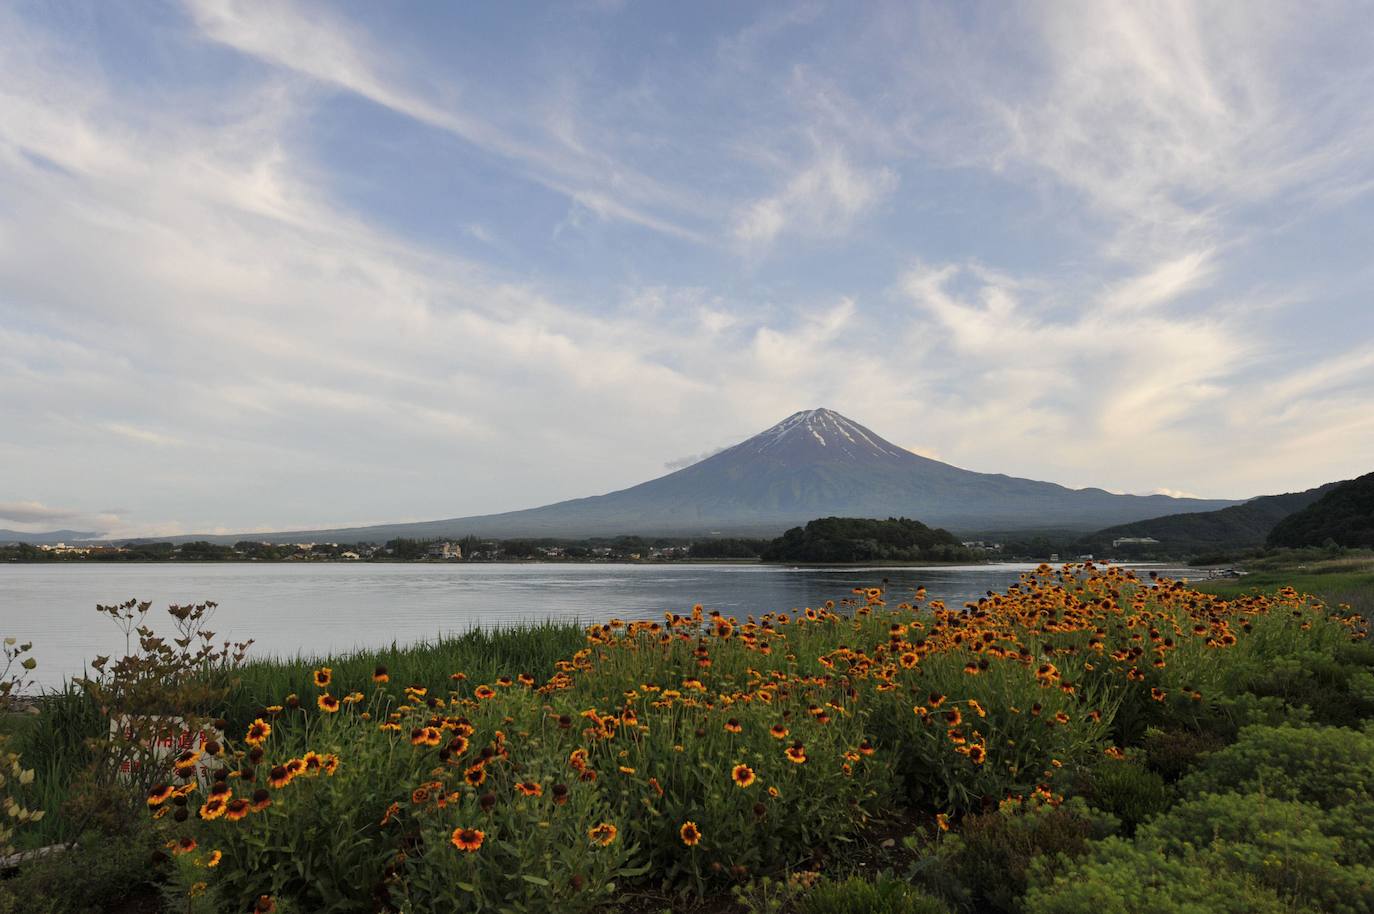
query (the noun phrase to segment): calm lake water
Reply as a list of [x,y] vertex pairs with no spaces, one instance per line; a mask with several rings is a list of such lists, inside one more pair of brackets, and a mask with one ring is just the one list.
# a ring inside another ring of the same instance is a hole
[[887,577],[893,603],[909,597],[917,586],[927,586],[929,597],[956,607],[991,590],[1004,590],[1033,564],[884,568],[794,568],[756,565],[466,564],[168,564],[0,565],[0,635],[33,642],[39,685],[54,685],[79,672],[96,654],[123,654],[123,635],[93,607],[136,598],[154,603],[149,617],[162,627],[167,604],[215,601],[219,606],[210,628],[222,638],[255,639],[252,656],[320,655],[364,647],[416,642],[477,627],[546,619],[571,619],[589,623],[613,618],[661,618],[663,611],[687,612],[695,602],[736,616],[811,606],[850,595],[852,587],[877,585]]

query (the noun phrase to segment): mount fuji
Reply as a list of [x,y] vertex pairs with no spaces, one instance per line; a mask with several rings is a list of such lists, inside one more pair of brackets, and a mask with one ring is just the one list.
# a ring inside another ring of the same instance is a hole
[[619,491],[513,512],[426,522],[276,534],[258,538],[292,541],[304,536],[341,542],[409,537],[582,537],[600,535],[701,535],[706,534],[773,535],[822,516],[877,517],[904,516],[958,531],[978,531],[1058,528],[1087,531],[1163,515],[1214,510],[1232,505],[1235,501],[1120,495],[1093,488],[1075,490],[1051,483],[965,470],[915,454],[886,440],[869,429],[827,408],[800,411],[749,439],[668,475]]

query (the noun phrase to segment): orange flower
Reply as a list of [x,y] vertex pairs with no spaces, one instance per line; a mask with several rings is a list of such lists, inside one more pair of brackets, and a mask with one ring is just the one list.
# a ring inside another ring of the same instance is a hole
[[474,853],[482,846],[485,836],[484,832],[479,829],[454,828],[451,837],[451,843],[458,849],[467,853]]
[[756,780],[756,773],[747,765],[742,763],[734,766],[731,773],[732,779],[739,788],[747,788],[753,784]]
[[742,726],[736,718],[730,718],[725,722],[724,727],[725,731],[736,734],[742,732]]
[[516,784],[516,789],[525,796],[530,797],[540,797],[543,793],[542,785],[537,782],[529,781],[531,782],[520,782]]
[[149,793],[147,799],[147,806],[152,807],[159,806],[172,796],[174,792],[173,788],[168,785],[156,785]]
[[808,760],[802,743],[796,743],[785,750],[785,754],[788,759],[795,764],[803,764]]
[[228,802],[226,808],[226,818],[230,821],[239,821],[247,816],[251,808],[251,804],[249,800],[242,798],[236,798]]
[[779,724],[780,725],[775,725],[770,728],[770,735],[774,738],[780,740],[785,739],[790,733],[789,729]]
[[496,694],[495,690],[489,686],[484,684],[477,687],[474,692],[475,697],[480,700],[487,700],[493,698]]
[[608,846],[615,841],[618,834],[618,830],[616,826],[607,822],[602,822],[588,829],[587,834],[592,843],[602,846]]
[[679,830],[679,834],[682,841],[686,846],[691,847],[697,845],[701,839],[701,833],[695,822],[687,821],[682,824]]
[[340,708],[340,703],[338,699],[328,693],[324,693],[317,697],[317,704],[320,710],[327,713],[336,713]]
[[332,681],[332,669],[328,667],[323,667],[314,671],[313,676],[314,684],[319,688],[325,688],[329,686]]

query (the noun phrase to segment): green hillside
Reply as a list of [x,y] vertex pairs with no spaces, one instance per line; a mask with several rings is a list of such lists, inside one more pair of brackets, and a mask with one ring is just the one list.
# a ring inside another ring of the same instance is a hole
[[[1259,497],[1248,502],[1214,511],[1168,515],[1106,528],[1083,539],[1083,549],[1097,554],[1138,553],[1177,555],[1256,548],[1264,545],[1275,525],[1287,517],[1310,506],[1342,483],[1336,482],[1301,492]],[[1129,538],[1158,540],[1157,544],[1125,544],[1114,546],[1115,541]]]
[[1370,473],[1338,485],[1305,508],[1280,521],[1269,533],[1267,541],[1270,546],[1296,547],[1323,544],[1330,540],[1344,547],[1374,547],[1374,473]]

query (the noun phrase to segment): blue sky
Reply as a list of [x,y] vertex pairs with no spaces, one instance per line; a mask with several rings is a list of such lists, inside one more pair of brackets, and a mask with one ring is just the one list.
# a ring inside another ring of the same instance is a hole
[[1374,448],[1374,65],[1367,54],[1374,8],[1356,3],[737,4],[709,3],[419,4],[104,1],[7,3],[0,15],[0,528],[93,528],[119,535],[269,529],[434,518],[526,507],[631,485],[756,432],[798,409],[827,405],[915,451],[965,467],[1122,491],[1239,497],[1294,490],[1369,471]]

